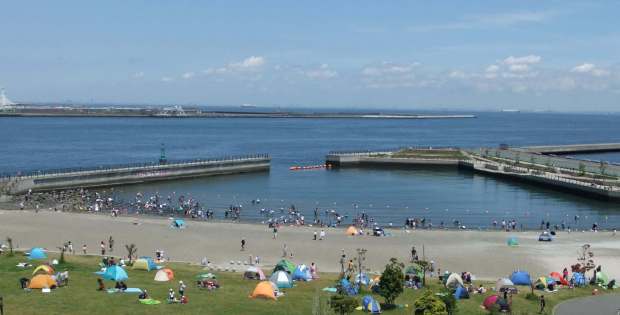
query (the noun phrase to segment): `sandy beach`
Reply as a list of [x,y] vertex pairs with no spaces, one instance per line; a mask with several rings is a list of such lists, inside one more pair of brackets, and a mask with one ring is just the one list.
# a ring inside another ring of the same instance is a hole
[[[287,245],[295,263],[316,263],[321,272],[336,272],[340,270],[339,258],[342,248],[351,259],[357,247],[368,249],[366,265],[373,271],[381,271],[391,256],[405,262],[409,260],[411,246],[416,246],[421,257],[423,246],[426,259],[434,260],[439,268],[455,272],[470,271],[479,279],[493,280],[508,275],[516,269],[528,270],[534,277],[561,269],[577,262],[578,249],[584,244],[591,244],[595,255],[595,260],[611,278],[620,279],[620,241],[609,232],[583,232],[561,233],[551,243],[537,241],[538,231],[523,232],[420,230],[413,231],[391,230],[392,236],[384,237],[362,236],[346,236],[343,229],[326,229],[327,237],[324,241],[312,240],[313,232],[319,228],[286,226],[280,229],[276,240],[272,239],[272,232],[267,226],[256,224],[188,221],[188,228],[181,230],[169,228],[170,219],[144,217],[113,217],[100,215],[67,213],[0,210],[0,238],[12,237],[17,247],[25,249],[36,246],[52,249],[71,239],[77,252],[81,252],[82,244],[87,244],[89,254],[99,254],[99,243],[112,235],[115,240],[114,255],[125,256],[124,244],[135,243],[138,248],[138,255],[153,256],[156,249],[163,249],[172,260],[199,263],[204,256],[216,265],[225,266],[232,260],[246,261],[250,255],[260,255],[262,266],[271,266],[281,258],[283,244]],[[508,247],[505,240],[510,236],[516,236],[521,244],[517,247]],[[241,239],[245,239],[247,243],[245,252],[240,250]]]

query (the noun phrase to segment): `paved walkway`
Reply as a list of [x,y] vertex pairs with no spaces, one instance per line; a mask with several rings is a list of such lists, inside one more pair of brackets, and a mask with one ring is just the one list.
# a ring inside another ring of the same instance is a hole
[[553,315],[581,315],[585,314],[608,315],[614,315],[618,314],[620,307],[620,294],[607,294],[605,295],[601,295],[582,298],[578,298],[566,301],[559,304],[554,308]]

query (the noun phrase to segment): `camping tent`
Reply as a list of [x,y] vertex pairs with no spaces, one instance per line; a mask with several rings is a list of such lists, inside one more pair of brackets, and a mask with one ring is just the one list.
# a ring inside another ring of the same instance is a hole
[[243,277],[245,278],[243,279],[262,280],[266,280],[266,278],[264,273],[261,268],[254,266],[250,266],[244,273]]
[[358,229],[354,226],[349,226],[346,231],[346,235],[354,236],[359,234],[359,233]]
[[287,273],[291,274],[295,271],[296,267],[293,263],[285,259],[281,259],[276,265],[273,271],[274,272],[279,271],[281,270],[282,271],[289,272]]
[[259,282],[250,296],[252,298],[259,298],[257,297],[268,299],[276,300],[276,292],[278,292],[278,288],[275,284],[270,281],[261,281],[260,284]]
[[550,284],[555,285],[555,283],[556,283],[554,279],[545,277],[539,277],[534,284],[536,288],[543,290]]
[[469,297],[469,293],[467,289],[466,289],[462,286],[458,286],[455,291],[454,294],[455,299],[459,300],[460,299],[468,299]]
[[285,272],[280,270],[281,271],[277,271],[271,275],[270,280],[272,282],[279,288],[292,288],[293,286],[291,275]]
[[32,248],[30,251],[28,258],[32,260],[45,259],[47,258],[47,256],[44,249],[42,248],[37,248],[39,247],[35,248]]
[[572,276],[572,280],[575,286],[581,287],[586,285],[587,283],[586,279],[583,273],[573,273]]
[[483,302],[483,307],[488,310],[489,309],[495,305],[499,299],[499,296],[495,295],[491,295],[491,296],[486,297]]
[[359,291],[359,287],[355,286],[353,286],[346,278],[342,278],[344,279],[341,279],[340,284],[342,288],[347,295],[357,295]]
[[44,274],[40,274],[33,277],[30,281],[28,288],[33,289],[53,288],[57,286],[57,282],[49,275]]
[[174,219],[171,224],[171,227],[175,228],[179,228],[181,229],[186,227],[185,221],[182,219]]
[[154,280],[156,281],[163,282],[170,281],[174,279],[174,274],[172,270],[168,268],[166,268],[159,270],[156,274]]
[[51,266],[47,265],[41,265],[37,267],[36,267],[32,273],[32,275],[34,275],[38,272],[42,272],[43,274],[47,274],[51,275],[54,273],[54,269]]
[[531,279],[529,274],[525,271],[516,271],[511,275],[510,280],[516,285],[531,285]]
[[128,275],[124,269],[116,265],[113,265],[108,267],[103,271],[96,272],[96,274],[101,275],[104,279],[108,280],[117,281],[124,281],[128,279]]
[[556,281],[557,284],[568,285],[569,285],[568,281],[558,272],[551,272],[549,277]]
[[292,279],[295,280],[300,281],[298,280],[305,281],[310,281],[312,280],[312,276],[309,269],[306,265],[302,264],[297,266],[292,275]]
[[353,281],[357,284],[368,285],[370,284],[370,279],[367,274],[363,273],[357,273],[355,277],[355,281]]
[[362,303],[362,309],[369,312],[373,314],[377,314],[381,313],[381,311],[380,304],[374,299],[370,296],[368,295],[363,298]]
[[161,267],[155,264],[154,260],[150,257],[141,257],[135,261],[134,262],[132,268],[134,270],[144,270],[148,271],[160,269]]
[[608,276],[604,273],[599,271],[599,272],[596,273],[596,283],[599,284],[603,285],[607,285],[609,282]]
[[510,246],[517,246],[519,245],[519,241],[518,240],[515,236],[512,236],[507,239],[507,245]]
[[501,292],[501,289],[505,287],[514,287],[514,283],[509,279],[505,278],[501,278],[503,279],[499,279],[496,283],[496,287],[495,285],[496,292]]
[[424,274],[423,268],[417,264],[412,264],[405,269],[405,275],[413,276],[416,275],[421,279],[423,278]]
[[446,283],[446,287],[454,289],[459,286],[463,286],[464,284],[462,279],[461,276],[455,273],[452,273],[447,279]]

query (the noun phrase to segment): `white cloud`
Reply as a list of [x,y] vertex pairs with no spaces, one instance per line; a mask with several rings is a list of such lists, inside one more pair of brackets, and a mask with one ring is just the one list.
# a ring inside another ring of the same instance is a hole
[[387,62],[384,62],[379,65],[373,66],[369,66],[362,69],[362,74],[366,76],[396,75],[401,74],[407,74],[413,72],[414,68],[420,64],[416,62],[407,64],[399,64]]
[[489,65],[485,70],[485,72],[490,73],[494,73],[496,72],[500,69],[498,65],[493,64],[494,65]]
[[338,76],[338,73],[330,68],[328,64],[323,64],[318,67],[319,68],[303,71],[303,74],[309,78],[314,79],[329,79]]
[[193,72],[187,72],[183,74],[182,73],[182,78],[185,79],[190,79],[194,77],[195,75],[195,73]]
[[248,69],[253,68],[257,68],[263,66],[266,62],[264,57],[258,56],[250,56],[242,61],[230,64],[230,67],[237,68]]
[[143,78],[145,74],[143,73],[145,72],[137,72],[133,74],[132,77],[137,79],[142,78]]
[[509,66],[509,70],[512,72],[526,72],[530,70],[529,65],[525,64],[513,64]]
[[519,57],[510,56],[504,59],[503,63],[507,65],[524,64],[535,64],[539,63],[542,59],[542,57],[537,55],[529,55],[525,56]]
[[457,70],[450,72],[449,75],[450,78],[461,79],[465,78],[466,76],[466,74],[462,71],[458,70]]
[[166,76],[165,76],[161,78],[161,81],[164,82],[170,82],[174,80],[174,78]]
[[610,74],[610,72],[606,70],[602,69],[591,63],[583,63],[583,64],[576,66],[572,68],[571,72],[578,73],[590,74],[594,76],[600,77],[601,76],[606,76]]

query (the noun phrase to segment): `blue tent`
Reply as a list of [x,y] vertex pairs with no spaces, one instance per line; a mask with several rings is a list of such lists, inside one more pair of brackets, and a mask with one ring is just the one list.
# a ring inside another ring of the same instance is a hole
[[381,313],[381,310],[380,305],[377,301],[373,299],[366,309],[369,312],[373,314],[377,314]]
[[184,228],[186,227],[185,222],[183,219],[174,219],[172,223],[171,222],[171,227],[178,228]]
[[366,274],[362,273],[355,275],[355,283],[360,284],[366,285],[370,284],[370,280],[368,276]]
[[370,304],[373,300],[373,298],[371,296],[367,295],[363,297],[362,301],[362,305],[363,309],[366,309],[369,303]]
[[348,280],[343,278],[342,280],[341,278],[340,284],[347,295],[357,295],[359,291],[358,287],[352,285]]
[[458,286],[455,291],[454,296],[456,300],[463,299],[467,299],[469,298],[469,294],[467,290],[462,286]]
[[116,265],[112,265],[105,269],[105,271],[100,271],[95,273],[101,276],[105,279],[107,280],[118,281],[124,281],[128,279],[128,275],[124,269]]
[[311,281],[312,277],[309,268],[305,265],[302,264],[297,266],[293,273],[292,278],[294,280],[301,281]]
[[583,273],[573,273],[572,278],[572,280],[575,286],[581,287],[586,285],[586,279]]
[[146,256],[142,256],[138,258],[140,259],[144,259],[147,261],[149,270],[158,270],[162,268],[162,266],[157,265],[152,257]]
[[30,251],[28,258],[32,260],[45,259],[47,259],[47,256],[44,249],[42,248],[32,248]]
[[510,276],[510,280],[516,285],[531,285],[531,278],[529,274],[525,271],[516,271]]

